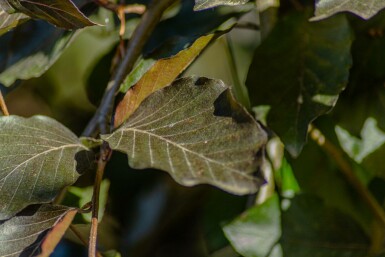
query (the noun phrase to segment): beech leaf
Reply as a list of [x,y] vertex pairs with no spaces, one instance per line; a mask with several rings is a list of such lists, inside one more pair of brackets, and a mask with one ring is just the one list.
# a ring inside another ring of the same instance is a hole
[[195,0],[195,4],[194,9],[195,11],[202,10],[214,7],[221,5],[239,5],[247,3],[250,0]]
[[17,79],[21,79],[25,80],[34,77],[38,77],[44,73],[60,56],[64,50],[70,43],[76,33],[65,31],[62,29],[56,28],[43,21],[29,20],[0,37],[0,83],[7,87],[12,85]]
[[257,49],[249,71],[246,83],[250,93],[250,99],[253,106],[271,106],[267,116],[267,124],[280,138],[289,152],[294,156],[298,156],[306,141],[309,123],[319,116],[325,114],[334,107],[340,94],[346,86],[352,61],[350,51],[353,38],[349,24],[345,16],[338,16],[319,22],[313,23],[308,21],[309,12],[299,13],[295,12],[289,14],[279,21],[273,30]]
[[385,0],[319,0],[316,2],[315,15],[311,20],[315,21],[316,20],[320,20],[331,16],[337,13],[346,11],[351,12],[365,19],[369,19],[376,14],[385,7]]
[[[49,256],[49,252],[52,252],[54,246],[56,246],[58,242],[71,222],[77,212],[77,210],[73,208],[62,206],[45,204],[31,206],[21,212],[14,217],[0,224],[0,257],[33,256],[40,253],[40,248],[42,248],[42,253],[38,256]],[[46,236],[44,233],[53,228]]]
[[15,116],[4,116],[0,118],[0,220],[8,219],[30,204],[51,202],[60,190],[64,187],[73,184],[81,174],[90,168],[93,160],[93,153],[80,143],[79,139],[68,129],[56,121],[50,118],[42,116],[36,116],[27,119]]
[[23,0],[3,0],[3,3],[0,4],[0,8],[9,13],[23,13],[33,18],[38,19],[42,19],[47,21],[56,26],[66,29],[77,29],[89,26],[96,25],[91,21],[75,6],[71,0],[31,0],[27,1]]
[[229,89],[222,81],[207,78],[190,77],[177,80],[171,85],[156,92],[149,96],[126,122],[112,134],[101,137],[109,143],[111,148],[128,153],[130,166],[137,169],[156,168],[169,172],[176,181],[185,186],[191,186],[202,183],[212,184],[234,194],[246,194],[256,192],[259,186],[265,182],[261,179],[253,176],[260,161],[257,155],[268,139],[265,132],[258,124],[234,99]]

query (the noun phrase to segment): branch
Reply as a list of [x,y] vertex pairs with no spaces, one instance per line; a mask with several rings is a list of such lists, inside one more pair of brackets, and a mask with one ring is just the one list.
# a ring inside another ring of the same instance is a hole
[[122,61],[118,67],[116,72],[108,84],[100,105],[98,109],[84,131],[82,136],[92,136],[99,126],[100,133],[107,133],[111,130],[107,127],[108,119],[111,115],[112,109],[114,105],[114,99],[119,88],[125,78],[133,68],[136,61],[141,54],[144,46],[158,22],[161,18],[163,13],[175,0],[153,0],[144,14],[140,22],[136,28],[129,42]]
[[[125,78],[133,68],[135,63],[140,56],[143,48],[161,18],[163,13],[175,0],[165,0],[161,1],[157,0],[153,0],[144,14],[140,22],[136,28],[128,44],[122,60],[108,84],[100,105],[89,123],[83,133],[84,136],[91,136],[98,132],[105,134],[110,132],[111,128],[108,124],[110,119],[114,104],[115,97],[121,85]],[[97,256],[97,241],[98,219],[99,202],[100,186],[106,165],[109,160],[111,154],[111,150],[106,142],[104,142],[100,149],[100,154],[97,167],[92,200],[92,215],[89,248],[89,257],[93,257]],[[108,4],[109,0],[98,0],[96,2]]]
[[97,169],[95,179],[93,190],[92,203],[91,208],[92,212],[91,227],[89,243],[89,257],[93,257],[97,256],[97,234],[99,219],[98,220],[99,208],[99,203],[100,187],[107,162],[109,161],[112,152],[109,147],[107,142],[104,142],[100,150],[100,156],[99,156]]
[[5,116],[9,116],[9,113],[6,105],[1,91],[0,92],[0,109],[1,111]]
[[347,160],[344,153],[338,148],[329,141],[318,129],[311,125],[310,132],[310,137],[324,150],[332,157],[338,166],[340,170],[364,202],[368,207],[381,226],[382,231],[385,227],[385,214],[384,210],[368,190],[359,180],[356,176],[353,169],[350,164]]
[[[86,239],[83,236],[79,230],[78,232],[78,230],[75,226],[71,224],[69,228],[70,228],[70,229],[74,234],[81,242],[84,246],[88,247],[88,243]],[[102,256],[98,251],[97,254],[96,252],[97,256],[98,257],[102,257]]]

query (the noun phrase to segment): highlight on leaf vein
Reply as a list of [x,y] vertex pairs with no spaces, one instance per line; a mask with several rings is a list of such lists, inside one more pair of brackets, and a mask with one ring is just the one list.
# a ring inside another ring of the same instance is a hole
[[93,152],[89,151],[71,131],[55,120],[44,116],[36,116],[29,118],[24,118],[16,116],[2,116],[0,122],[0,220],[7,219],[14,215],[30,204],[47,203],[52,201],[63,187],[73,184],[81,174],[92,168],[93,162]]

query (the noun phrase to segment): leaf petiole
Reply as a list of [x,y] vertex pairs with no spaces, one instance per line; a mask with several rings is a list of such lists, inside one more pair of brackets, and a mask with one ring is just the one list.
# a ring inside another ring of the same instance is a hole
[[8,109],[6,105],[1,91],[0,92],[0,108],[2,112],[5,116],[9,116],[9,114]]

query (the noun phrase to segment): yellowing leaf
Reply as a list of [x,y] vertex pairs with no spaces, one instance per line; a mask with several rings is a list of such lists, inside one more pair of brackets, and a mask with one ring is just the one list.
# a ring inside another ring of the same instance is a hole
[[216,36],[213,34],[204,36],[195,41],[193,45],[190,47],[169,58],[158,60],[141,78],[136,84],[127,91],[123,99],[117,106],[115,114],[115,127],[117,127],[123,123],[138,107],[144,99],[154,92],[168,85],[174,81],[180,73],[184,71],[207,46]]

